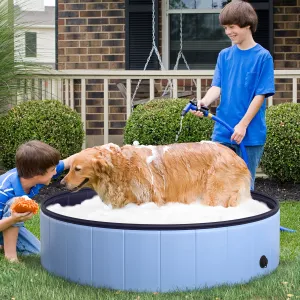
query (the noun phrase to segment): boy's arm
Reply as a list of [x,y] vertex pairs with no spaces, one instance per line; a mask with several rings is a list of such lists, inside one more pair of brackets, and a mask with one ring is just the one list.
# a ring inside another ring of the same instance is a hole
[[[198,100],[197,105],[199,109],[202,105],[206,106],[208,106],[211,104],[219,98],[221,93],[221,78],[222,62],[221,64],[222,59],[221,58],[222,54],[220,53],[219,53],[217,61],[211,86],[210,88],[205,95],[201,100]],[[204,115],[200,112],[195,112],[194,114],[200,117]]]
[[239,123],[235,126],[234,131],[234,132],[231,137],[231,140],[233,140],[238,144],[240,144],[244,137],[246,133],[247,128],[250,123],[259,110],[263,104],[264,103],[265,95],[258,95],[253,98],[253,99],[246,113]]
[[221,88],[217,86],[212,86],[207,92],[203,98],[198,102],[203,105],[208,106],[218,99],[220,96],[221,92]]
[[[221,92],[221,88],[217,86],[212,86],[207,92],[205,96],[200,100],[197,101],[197,104],[198,108],[201,108],[201,106],[208,106],[219,98]],[[191,110],[190,112],[195,115],[199,117],[203,117],[203,113],[200,111],[193,111]]]
[[20,222],[24,222],[32,218],[33,214],[34,213],[26,212],[24,213],[12,213],[11,216],[8,217],[0,220],[0,232],[1,232],[12,226],[14,224]]
[[[0,219],[0,232],[1,232],[12,226],[14,223],[25,221],[31,218],[33,214],[31,213],[14,213],[12,212],[11,216],[8,217],[3,219]],[[0,214],[0,218],[2,218],[3,210],[4,206],[5,208],[5,204],[9,199],[9,197],[4,195],[4,191],[2,190],[0,190],[0,208],[1,210]]]

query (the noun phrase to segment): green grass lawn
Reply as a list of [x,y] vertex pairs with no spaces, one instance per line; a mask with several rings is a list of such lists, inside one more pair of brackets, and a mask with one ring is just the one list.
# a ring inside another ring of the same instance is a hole
[[[300,202],[281,202],[281,225],[291,228],[296,229],[296,233],[281,232],[281,244],[280,265],[271,275],[256,279],[247,284],[241,284],[233,286],[223,286],[211,289],[188,292],[166,293],[138,293],[98,289],[69,282],[57,277],[51,275],[42,268],[39,257],[27,257],[21,258],[21,264],[16,264],[8,263],[1,254],[0,259],[1,270],[0,273],[0,300],[46,300],[50,299],[61,300],[77,299],[82,300],[117,299],[134,299],[138,300],[149,299],[208,299],[221,300],[251,299],[255,300],[266,299],[300,299]],[[27,222],[27,228],[39,237],[39,217],[35,216],[31,221]]]

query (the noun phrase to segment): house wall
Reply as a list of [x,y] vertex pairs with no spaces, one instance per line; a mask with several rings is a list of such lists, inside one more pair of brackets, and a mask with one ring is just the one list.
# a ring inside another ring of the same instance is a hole
[[17,5],[22,8],[23,11],[44,11],[45,7],[44,4],[44,0],[32,0],[28,1],[24,0],[15,0],[14,3],[16,5]]
[[[24,61],[44,64],[50,66],[55,67],[55,41],[56,37],[55,32],[55,7],[48,6],[44,6],[44,0],[36,0],[24,1],[20,0],[20,1],[15,2],[20,5],[20,14],[15,20],[17,28],[21,28],[20,32],[16,31],[15,42],[15,55],[18,59],[20,58]],[[37,32],[37,53],[36,57],[25,57],[25,32]]]
[[[58,70],[73,69],[125,69],[125,0],[58,0]],[[300,0],[274,0],[274,61],[275,69],[300,69]],[[97,80],[87,82],[87,101],[87,145],[103,144],[103,125],[103,91],[102,82]],[[125,101],[117,89],[114,81],[110,81],[109,96],[110,101],[109,116],[110,123],[109,127],[110,141],[121,144],[123,131],[125,125],[126,115]],[[292,80],[285,79],[276,81],[276,94],[273,99],[275,104],[292,100]],[[80,88],[78,84],[75,88],[75,100],[76,108],[80,110]],[[203,83],[203,90],[208,88],[210,81]],[[300,84],[297,91],[300,99]],[[159,30],[161,39],[162,30],[161,25]],[[160,24],[162,23],[160,14]]]
[[20,54],[23,61],[39,63],[52,66],[54,69],[55,65],[55,25],[44,26],[40,26],[32,25],[27,30],[27,32],[37,32],[37,57],[25,57],[25,32],[18,38],[19,44],[16,48],[18,51],[18,58]]

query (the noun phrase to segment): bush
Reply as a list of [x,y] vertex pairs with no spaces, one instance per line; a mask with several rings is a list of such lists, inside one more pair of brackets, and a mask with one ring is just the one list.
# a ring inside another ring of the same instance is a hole
[[15,154],[18,146],[27,141],[32,140],[40,140],[52,146],[61,152],[61,158],[65,158],[81,150],[84,137],[82,122],[78,113],[56,100],[37,100],[35,101],[28,101],[14,107],[5,115],[0,118],[0,159],[4,168],[9,169],[15,167]]
[[[160,99],[158,100],[152,100],[146,104],[137,106],[131,115],[126,124],[124,136],[124,142],[127,144],[132,144],[135,140],[144,145],[162,145],[175,143],[176,136],[180,127],[181,111],[189,101],[182,99]],[[196,117],[190,113],[187,113],[183,120],[183,124],[181,133],[177,142],[195,142],[203,140],[210,140],[214,123],[214,122],[206,118],[200,118]]]
[[268,176],[282,182],[300,182],[300,118],[299,120],[300,112],[300,104],[290,103],[285,103],[267,108],[266,119],[268,129],[267,138],[264,153],[261,163],[262,169]]

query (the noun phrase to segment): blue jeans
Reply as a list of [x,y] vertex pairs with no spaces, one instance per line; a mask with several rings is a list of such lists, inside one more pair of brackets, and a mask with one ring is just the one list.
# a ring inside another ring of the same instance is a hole
[[[28,230],[24,227],[24,223],[22,222],[18,222],[20,223],[16,223],[12,226],[17,227],[19,227],[19,232],[17,242],[17,252],[18,252],[23,255],[39,254],[40,252],[40,241]],[[9,217],[11,214],[10,207],[14,200],[14,198],[12,198],[12,199],[8,201],[3,211],[3,215],[2,219]],[[3,234],[4,233],[0,232],[0,245],[4,245]]]
[[[257,146],[245,146],[248,158],[248,167],[250,171],[251,175],[251,190],[254,190],[255,180],[256,170],[258,166],[262,156],[264,149],[264,145],[261,145]],[[242,154],[239,145],[235,144],[223,143],[222,144],[230,148],[234,151],[242,158]]]

